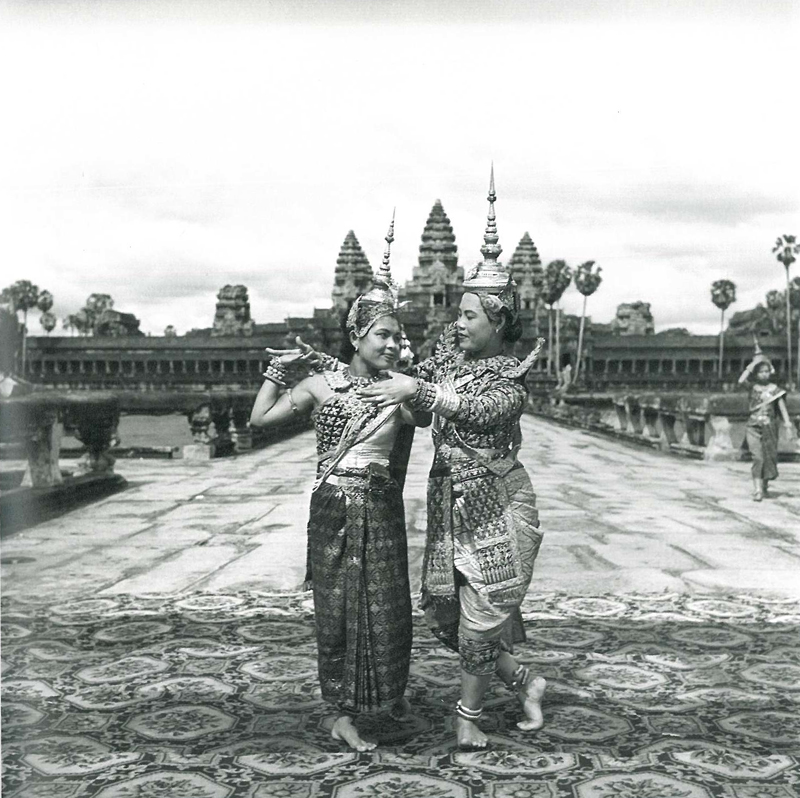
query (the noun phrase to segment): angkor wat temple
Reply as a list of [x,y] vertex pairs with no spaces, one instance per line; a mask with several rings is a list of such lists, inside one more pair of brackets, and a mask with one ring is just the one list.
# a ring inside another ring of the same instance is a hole
[[[30,337],[27,378],[49,386],[78,388],[187,389],[210,390],[216,385],[257,387],[267,358],[263,349],[291,346],[298,335],[315,347],[337,355],[343,351],[343,320],[352,301],[370,284],[373,271],[352,229],[345,237],[334,268],[330,308],[314,309],[309,317],[290,317],[281,322],[258,324],[251,317],[247,289],[243,286],[226,286],[220,289],[213,326],[181,336],[113,337]],[[719,379],[719,336],[690,335],[685,329],[656,334],[649,303],[634,302],[620,305],[615,319],[606,324],[587,323],[582,368],[588,388],[601,389],[614,387],[693,388],[731,386],[753,354],[753,335],[740,326],[726,333],[722,375]],[[418,359],[427,356],[445,324],[455,319],[463,278],[454,231],[440,200],[435,201],[423,231],[417,261],[411,280],[401,287],[400,298],[408,303],[402,312],[405,329]],[[529,352],[537,335],[548,335],[547,309],[536,286],[543,267],[535,244],[526,231],[507,262],[519,288],[524,333],[513,353],[521,357]],[[553,384],[557,368],[576,363],[578,317],[561,316],[561,362],[549,364],[544,356],[531,374],[533,382]],[[766,333],[758,339],[780,374],[785,364],[784,338]]]

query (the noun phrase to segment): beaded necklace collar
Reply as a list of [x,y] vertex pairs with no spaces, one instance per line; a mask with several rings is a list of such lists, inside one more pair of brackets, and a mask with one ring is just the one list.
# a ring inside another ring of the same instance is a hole
[[348,383],[354,387],[365,387],[370,385],[385,378],[385,374],[381,372],[371,377],[361,377],[353,374],[349,365],[344,368],[342,373]]

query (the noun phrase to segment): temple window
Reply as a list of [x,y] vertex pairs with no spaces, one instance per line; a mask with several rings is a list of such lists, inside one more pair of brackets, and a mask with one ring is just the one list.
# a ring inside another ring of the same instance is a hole
[[622,360],[621,363],[621,372],[626,374],[632,373],[633,369],[633,360]]
[[45,373],[50,374],[54,373],[55,369],[55,365],[53,361],[47,359],[44,363],[44,369]]
[[119,373],[120,369],[120,363],[117,361],[110,361],[108,364],[109,373],[115,375]]
[[675,372],[678,374],[685,374],[687,371],[687,360],[675,360]]
[[163,360],[159,362],[159,370],[161,374],[167,374],[170,372],[169,361]]
[[671,360],[661,360],[661,369],[663,373],[667,374],[671,374],[674,369],[674,362]]
[[124,375],[128,375],[132,374],[133,370],[133,361],[122,361],[122,372]]
[[68,367],[67,361],[59,360],[57,363],[57,373],[67,373]]
[[659,373],[660,361],[656,359],[652,359],[648,361],[648,372],[651,374],[655,374]]
[[78,374],[81,370],[80,365],[81,365],[80,361],[76,360],[70,361],[69,369],[70,373],[74,374]]
[[234,373],[235,362],[231,360],[224,360],[224,373],[229,374]]
[[261,370],[260,365],[260,361],[256,360],[250,360],[248,363],[250,373],[258,374]]
[[96,361],[95,366],[97,374],[105,374],[107,365],[106,361]]
[[202,374],[208,374],[210,370],[210,362],[205,360],[200,360],[202,361],[198,361],[198,372]]
[[704,360],[702,364],[702,369],[704,374],[713,374],[715,370],[715,362],[711,360]]
[[607,371],[611,374],[615,374],[619,373],[620,369],[620,364],[618,360],[607,360]]
[[180,374],[184,373],[184,361],[179,360],[172,361],[173,373]]
[[688,368],[690,374],[700,374],[700,368],[701,364],[700,360],[696,359],[690,359],[689,362],[689,370]]
[[595,360],[593,364],[593,369],[594,373],[598,374],[602,374],[604,372],[606,365],[606,360]]
[[444,306],[444,294],[438,292],[433,294],[433,306]]
[[148,374],[153,375],[157,373],[158,365],[158,361],[147,361],[146,368]]
[[635,363],[635,372],[638,374],[645,374],[647,366],[647,361],[642,359],[637,359]]
[[145,372],[145,365],[144,361],[140,361],[136,360],[134,364],[134,368],[135,374],[139,375],[143,375]]
[[222,369],[222,362],[218,360],[212,360],[211,363],[211,374],[220,374]]

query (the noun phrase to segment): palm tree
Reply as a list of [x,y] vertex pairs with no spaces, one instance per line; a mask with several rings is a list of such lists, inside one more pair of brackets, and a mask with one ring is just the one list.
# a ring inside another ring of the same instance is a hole
[[784,235],[776,239],[776,243],[772,250],[777,260],[783,264],[786,274],[786,322],[787,344],[787,371],[788,381],[791,387],[792,376],[791,369],[792,362],[791,345],[791,314],[790,297],[791,291],[789,273],[789,268],[796,260],[796,256],[800,251],[800,247],[797,243],[795,235]]
[[[553,352],[553,310],[571,281],[572,271],[564,260],[555,260],[548,264],[545,270],[542,286],[542,300],[549,306],[548,323],[548,374],[552,374]],[[556,375],[560,374],[560,308],[558,308],[556,318]]]
[[40,324],[48,336],[56,326],[57,318],[51,311],[44,311],[40,318]]
[[20,280],[5,288],[0,295],[0,301],[9,304],[14,315],[21,310],[23,314],[22,345],[22,370],[23,377],[26,372],[27,326],[27,317],[28,311],[36,307],[39,300],[40,295],[44,293],[49,295],[49,292],[43,292],[34,284],[27,280]]
[[594,271],[595,261],[588,261],[578,266],[574,276],[574,282],[577,289],[583,296],[583,304],[579,332],[575,378],[576,383],[580,372],[586,313],[586,309],[588,296],[592,295],[597,289],[602,282],[600,266]]
[[713,304],[721,310],[721,318],[719,350],[719,362],[718,371],[720,380],[722,379],[723,373],[724,339],[724,316],[725,312],[730,305],[736,301],[736,285],[731,281],[726,279],[722,279],[713,282],[711,288],[711,297]]

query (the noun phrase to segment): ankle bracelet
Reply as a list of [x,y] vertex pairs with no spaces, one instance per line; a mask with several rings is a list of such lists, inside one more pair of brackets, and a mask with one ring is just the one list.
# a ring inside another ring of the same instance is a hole
[[527,683],[530,676],[530,669],[520,664],[513,674],[510,681],[506,682],[506,683],[510,690],[519,691],[523,689]]
[[463,719],[473,722],[477,722],[481,717],[483,712],[483,708],[473,709],[464,706],[460,700],[456,703],[456,714]]

